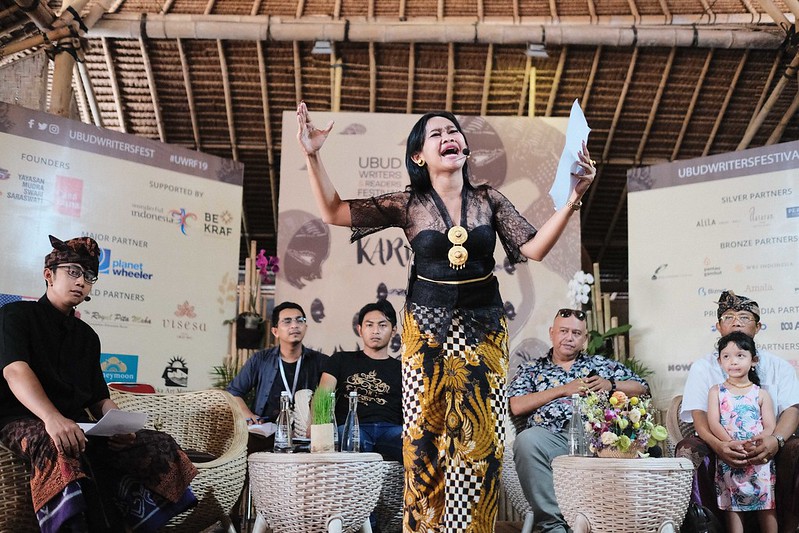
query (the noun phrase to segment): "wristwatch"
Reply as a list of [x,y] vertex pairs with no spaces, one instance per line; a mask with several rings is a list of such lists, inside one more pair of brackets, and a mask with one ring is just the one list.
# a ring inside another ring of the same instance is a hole
[[616,382],[614,377],[612,376],[611,375],[608,379],[608,380],[611,384],[611,387],[610,392],[612,393],[616,391]]
[[773,436],[774,436],[778,443],[778,449],[780,449],[784,446],[785,442],[785,440],[782,436],[774,434]]

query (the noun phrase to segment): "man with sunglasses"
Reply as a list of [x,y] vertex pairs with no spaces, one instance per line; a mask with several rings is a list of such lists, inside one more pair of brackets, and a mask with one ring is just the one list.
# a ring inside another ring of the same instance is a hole
[[[799,481],[799,439],[792,436],[799,425],[799,385],[794,368],[780,356],[758,348],[757,373],[763,387],[773,399],[777,424],[772,434],[764,437],[757,436],[749,441],[720,441],[710,431],[707,418],[708,392],[713,385],[723,382],[726,378],[718,362],[718,353],[712,352],[692,364],[685,385],[679,417],[686,422],[693,422],[696,435],[683,439],[677,446],[676,455],[691,459],[697,469],[697,491],[692,495],[695,501],[712,510],[723,521],[723,514],[718,510],[714,480],[716,456],[733,467],[766,462],[776,457],[776,504],[780,531],[796,531],[799,524],[799,506],[797,488]],[[738,330],[753,338],[761,329],[759,303],[747,297],[737,295],[732,291],[723,291],[718,302],[716,330],[722,337]]]
[[88,422],[87,408],[97,420],[117,405],[111,400],[100,366],[100,339],[91,327],[76,316],[75,308],[86,299],[97,278],[100,250],[96,242],[89,237],[78,237],[64,242],[50,235],[53,250],[45,258],[43,276],[46,283],[46,294],[36,302],[23,301],[10,303],[0,308],[0,363],[4,379],[0,381],[0,442],[30,463],[32,501],[37,518],[44,531],[110,532],[141,524],[143,531],[155,531],[174,516],[197,502],[188,485],[198,472],[170,435],[145,429],[133,434],[87,438],[77,422]]
[[[296,391],[306,389],[315,390],[319,382],[325,354],[305,347],[302,343],[307,331],[307,320],[304,310],[299,304],[292,302],[283,302],[275,307],[272,314],[272,333],[277,341],[275,346],[255,353],[245,364],[229,385],[227,389],[235,398],[250,425],[265,422],[276,422],[280,409],[280,396],[282,391],[289,391],[293,403]],[[257,435],[252,435],[247,449],[250,453],[267,449],[271,446],[272,438],[266,439]],[[254,396],[250,405],[246,404],[245,399],[254,389]]]
[[513,416],[527,417],[527,429],[518,434],[513,445],[516,468],[523,491],[533,510],[534,516],[534,528],[543,532],[567,532],[568,528],[555,497],[551,463],[554,458],[568,453],[567,433],[572,411],[571,398],[573,394],[585,395],[589,391],[621,391],[629,395],[641,395],[648,391],[648,384],[621,363],[598,355],[589,355],[583,351],[587,337],[587,331],[584,312],[571,309],[559,309],[549,330],[552,347],[545,356],[522,364],[511,381],[508,392],[510,411]]

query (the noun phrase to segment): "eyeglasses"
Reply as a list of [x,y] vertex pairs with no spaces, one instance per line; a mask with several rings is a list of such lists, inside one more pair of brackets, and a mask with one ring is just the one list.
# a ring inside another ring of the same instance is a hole
[[584,311],[565,308],[563,308],[557,311],[557,316],[564,318],[569,318],[567,317],[573,316],[582,322],[586,319],[586,315]]
[[88,270],[84,270],[77,266],[71,265],[60,265],[55,268],[60,269],[64,269],[68,276],[74,279],[79,279],[82,275],[86,282],[90,284],[94,284],[98,279],[97,274],[93,272]]
[[754,318],[750,316],[741,314],[726,314],[721,316],[720,321],[724,323],[733,323],[737,319],[743,326],[754,320]]
[[289,326],[293,323],[300,325],[305,325],[308,318],[300,316],[301,317],[289,317],[281,319],[277,322],[281,325],[285,326]]

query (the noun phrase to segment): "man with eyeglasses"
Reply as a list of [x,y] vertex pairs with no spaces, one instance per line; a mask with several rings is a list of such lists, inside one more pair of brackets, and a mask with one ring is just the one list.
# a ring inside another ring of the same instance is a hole
[[551,463],[554,458],[568,453],[567,433],[572,411],[571,398],[573,394],[585,395],[589,391],[621,391],[629,396],[645,394],[648,390],[648,384],[620,362],[597,355],[589,355],[583,351],[587,338],[586,317],[583,311],[568,309],[559,309],[549,330],[552,347],[545,356],[522,364],[511,381],[508,394],[511,415],[527,418],[527,428],[518,434],[513,444],[514,459],[522,489],[533,510],[535,529],[542,532],[569,532],[555,496]]
[[[799,523],[799,506],[797,488],[799,481],[799,439],[792,436],[799,425],[799,385],[794,368],[786,361],[774,353],[758,349],[757,373],[763,387],[773,399],[777,424],[772,434],[764,437],[757,436],[749,441],[720,441],[710,431],[707,418],[708,394],[711,387],[724,381],[726,377],[718,362],[718,353],[712,352],[692,364],[684,388],[680,417],[684,422],[692,422],[697,435],[682,440],[677,446],[676,455],[691,459],[697,469],[697,490],[693,495],[694,500],[712,510],[723,521],[723,514],[718,510],[714,480],[716,456],[733,467],[765,462],[776,457],[776,505],[780,530],[795,532]],[[737,295],[732,291],[724,291],[719,297],[717,315],[717,330],[721,337],[738,330],[753,338],[761,329],[759,303],[747,297]]]
[[[297,391],[305,389],[315,390],[319,382],[323,362],[327,356],[320,352],[307,348],[302,344],[307,330],[307,319],[304,311],[299,304],[292,302],[283,302],[275,307],[272,314],[272,333],[277,341],[275,346],[255,353],[245,364],[229,385],[227,389],[235,398],[250,425],[265,422],[275,422],[280,411],[280,396],[282,391],[289,391],[292,403]],[[273,438],[265,438],[251,434],[248,449],[249,453],[270,449]],[[246,404],[245,399],[254,389],[254,396],[250,405]]]
[[97,278],[100,250],[96,242],[89,237],[79,237],[64,242],[50,235],[53,250],[45,258],[43,275],[47,292],[37,302],[11,302],[0,309],[0,363],[4,379],[0,381],[0,443],[30,462],[32,502],[43,531],[104,532],[116,531],[141,524],[142,530],[155,531],[171,518],[197,503],[188,486],[198,471],[172,438],[164,433],[146,430],[132,434],[87,438],[77,422],[88,422],[87,408],[97,420],[117,405],[111,400],[100,366],[100,340],[92,328],[76,316],[75,308],[86,299]]

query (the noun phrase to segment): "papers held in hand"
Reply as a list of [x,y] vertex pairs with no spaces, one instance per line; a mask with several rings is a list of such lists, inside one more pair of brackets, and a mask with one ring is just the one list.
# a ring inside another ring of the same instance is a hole
[[98,436],[109,437],[114,435],[134,433],[143,428],[147,420],[148,415],[146,413],[130,412],[113,409],[105,414],[97,423],[80,423],[78,424],[87,436]]

